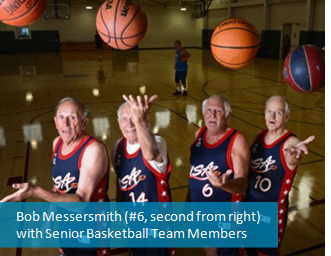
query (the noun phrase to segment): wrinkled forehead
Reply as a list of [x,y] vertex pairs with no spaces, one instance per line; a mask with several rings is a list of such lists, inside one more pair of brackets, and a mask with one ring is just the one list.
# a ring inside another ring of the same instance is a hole
[[81,115],[83,114],[83,110],[81,109],[80,108],[75,102],[71,101],[67,101],[63,103],[58,107],[56,115],[61,114],[70,114]]
[[285,102],[280,99],[272,99],[274,100],[270,100],[266,105],[266,109],[275,110],[280,110],[285,111]]
[[224,109],[224,104],[222,100],[218,98],[213,98],[208,100],[206,105],[206,109],[211,107],[213,108],[217,108],[225,110]]

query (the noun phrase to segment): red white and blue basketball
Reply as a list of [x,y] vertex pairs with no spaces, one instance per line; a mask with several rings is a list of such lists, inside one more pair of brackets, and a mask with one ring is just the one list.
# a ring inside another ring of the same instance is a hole
[[298,47],[288,54],[284,62],[283,67],[283,76],[287,84],[292,88],[297,91],[304,92],[312,92],[317,90],[323,86],[325,82],[325,58],[323,53],[321,49],[313,45],[305,45]]

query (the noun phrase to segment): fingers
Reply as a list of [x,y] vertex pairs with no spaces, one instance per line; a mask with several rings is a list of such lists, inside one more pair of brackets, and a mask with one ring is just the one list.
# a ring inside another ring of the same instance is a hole
[[16,196],[16,193],[14,193],[12,194],[7,196],[0,201],[1,202],[7,202],[18,201],[20,200],[15,200]]
[[306,145],[313,141],[314,139],[315,141],[315,137],[316,136],[312,135],[310,136],[305,140],[303,141],[305,145]]
[[151,104],[159,97],[156,95],[152,95],[149,100],[149,105],[153,105]]

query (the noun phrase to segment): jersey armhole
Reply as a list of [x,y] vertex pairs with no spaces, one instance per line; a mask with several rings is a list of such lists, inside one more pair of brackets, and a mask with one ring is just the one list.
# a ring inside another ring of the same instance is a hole
[[293,134],[289,136],[285,139],[280,148],[280,156],[282,165],[286,172],[292,173],[296,173],[298,169],[299,165],[296,166],[294,170],[291,170],[287,164],[286,161],[285,155],[283,150],[284,148],[284,146],[288,139],[290,139],[291,137],[295,137],[297,136],[293,135]]
[[226,156],[227,164],[231,170],[233,170],[233,166],[231,156],[233,145],[236,138],[240,133],[239,131],[236,131],[230,141],[227,151]]
[[51,163],[53,161],[55,154],[58,148],[61,141],[61,137],[59,137],[58,141],[57,141],[55,146],[53,152],[51,159]]
[[171,170],[171,166],[169,158],[169,156],[167,156],[168,163],[167,166],[167,171],[163,173],[162,173],[154,168],[148,161],[149,160],[147,160],[142,156],[143,161],[145,165],[155,176],[159,177],[164,178],[169,174]]

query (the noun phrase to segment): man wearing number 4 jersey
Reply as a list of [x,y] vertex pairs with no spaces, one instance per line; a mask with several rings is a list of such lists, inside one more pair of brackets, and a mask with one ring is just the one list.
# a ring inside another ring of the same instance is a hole
[[[130,96],[122,95],[126,102],[121,105],[118,110],[118,121],[123,137],[115,143],[112,154],[113,165],[118,179],[117,202],[170,202],[171,198],[169,185],[168,182],[170,174],[170,164],[168,157],[166,144],[163,138],[159,136],[155,136],[151,131],[147,117],[147,113],[157,96],[155,95],[150,98],[146,95],[143,97],[139,96],[135,99],[131,94]],[[129,248],[131,255],[175,255],[175,250],[168,248]]]
[[282,96],[273,96],[267,100],[265,108],[265,119],[268,130],[261,132],[256,138],[251,148],[251,170],[249,174],[249,183],[245,201],[252,202],[278,202],[278,248],[247,248],[248,255],[257,255],[268,256],[280,254],[280,249],[286,226],[288,209],[288,200],[293,181],[301,159],[302,153],[308,154],[307,144],[314,140],[314,136],[310,136],[304,141],[300,142],[299,139],[285,128],[286,124],[289,119],[290,110],[289,103]]
[[[247,175],[249,167],[249,147],[246,139],[244,135],[232,128],[228,127],[227,123],[231,112],[229,101],[220,95],[213,95],[206,99],[202,105],[205,126],[196,132],[195,141],[191,147],[191,155],[190,159],[191,165],[189,184],[189,189],[187,201],[198,202],[237,202],[242,201],[242,196],[246,190],[247,186]],[[205,248],[206,255],[241,255],[241,250],[236,248]]]

